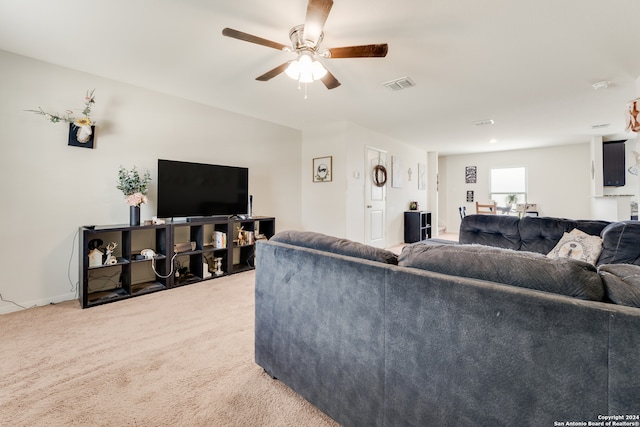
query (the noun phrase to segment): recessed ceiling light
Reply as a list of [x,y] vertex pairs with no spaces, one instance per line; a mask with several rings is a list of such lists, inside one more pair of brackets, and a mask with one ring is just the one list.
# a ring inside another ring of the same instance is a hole
[[611,81],[600,81],[595,83],[591,86],[596,90],[601,89],[605,89],[609,87],[611,83]]
[[489,143],[493,144],[497,143],[497,139],[493,138],[495,139],[491,139],[490,138]]

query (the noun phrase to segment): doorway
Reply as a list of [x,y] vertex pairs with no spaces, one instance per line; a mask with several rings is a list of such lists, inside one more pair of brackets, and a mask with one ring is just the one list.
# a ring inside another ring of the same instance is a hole
[[387,152],[370,147],[367,148],[365,167],[366,172],[365,195],[365,243],[369,245],[381,248],[386,247],[386,167]]

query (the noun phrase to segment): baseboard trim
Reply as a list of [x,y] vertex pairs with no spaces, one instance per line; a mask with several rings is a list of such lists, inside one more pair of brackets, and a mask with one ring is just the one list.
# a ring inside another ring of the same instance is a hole
[[26,309],[53,304],[55,304],[71,300],[77,299],[77,296],[75,292],[73,292],[49,298],[31,301],[22,302],[16,301],[16,305],[10,302],[4,301],[0,301],[0,315],[6,314],[19,311]]

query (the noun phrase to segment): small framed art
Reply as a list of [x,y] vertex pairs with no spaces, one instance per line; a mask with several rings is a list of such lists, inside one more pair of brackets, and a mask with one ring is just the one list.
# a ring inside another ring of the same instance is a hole
[[325,157],[314,158],[312,162],[313,182],[332,182],[332,156],[327,156]]
[[95,125],[81,127],[71,123],[69,125],[69,130],[68,145],[71,146],[93,149],[94,147]]
[[474,202],[474,191],[472,190],[467,190],[466,195],[466,201],[469,202]]
[[477,167],[475,166],[466,166],[465,171],[465,183],[474,183],[474,185],[477,181]]

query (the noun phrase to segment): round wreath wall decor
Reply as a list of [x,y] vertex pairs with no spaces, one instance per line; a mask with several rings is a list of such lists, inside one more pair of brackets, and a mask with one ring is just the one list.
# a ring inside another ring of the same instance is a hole
[[374,184],[378,187],[382,187],[386,184],[387,180],[387,172],[386,168],[382,165],[376,165],[375,167],[374,165],[372,176]]

